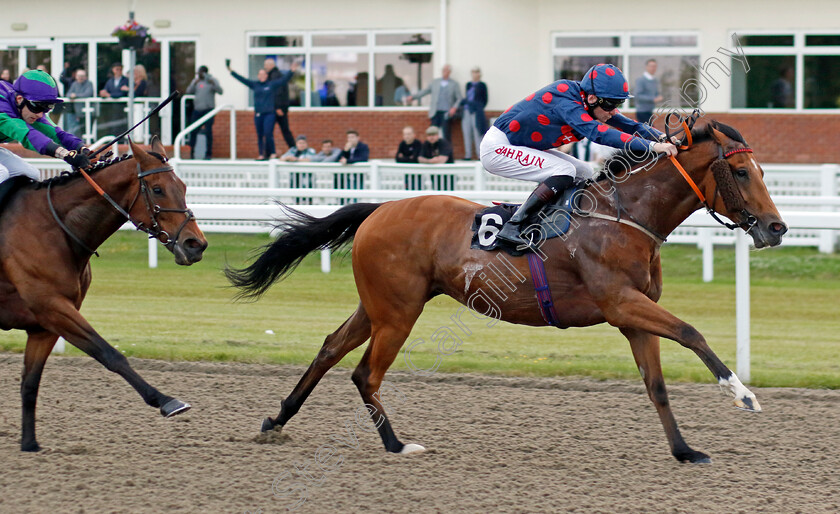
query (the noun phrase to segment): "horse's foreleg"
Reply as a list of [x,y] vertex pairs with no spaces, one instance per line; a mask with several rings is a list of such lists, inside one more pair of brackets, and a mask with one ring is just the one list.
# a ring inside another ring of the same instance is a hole
[[679,319],[639,291],[634,290],[630,291],[626,290],[604,301],[601,307],[606,319],[611,325],[621,328],[633,328],[671,339],[694,351],[710,370],[722,387],[726,388],[733,397],[735,406],[744,410],[759,412],[761,409],[753,393],[743,385],[736,375],[724,365],[708,345],[705,339],[695,328]]
[[49,302],[37,310],[36,316],[41,326],[54,333],[61,335],[70,343],[95,359],[109,370],[122,376],[141,396],[148,405],[159,408],[162,415],[169,417],[189,410],[190,405],[174,398],[163,394],[146,382],[130,365],[126,357],[114,348],[95,331],[70,301],[62,297]]
[[698,463],[710,462],[708,455],[691,449],[684,440],[678,428],[670,406],[660,362],[660,356],[659,337],[639,330],[625,328],[620,331],[625,335],[630,343],[634,358],[644,381],[649,397],[656,408],[665,431],[672,454],[677,460]]
[[371,342],[358,366],[352,374],[352,378],[360,393],[367,409],[371,420],[378,430],[387,451],[395,453],[412,453],[426,450],[423,446],[416,444],[403,444],[396,436],[386,415],[381,397],[380,387],[384,376],[387,370],[393,362],[410,332],[412,323],[406,328],[387,325],[374,328]]
[[41,376],[46,361],[58,338],[55,334],[43,331],[29,332],[24,357],[24,364],[21,381],[22,417],[22,428],[21,451],[39,451],[40,447],[36,441],[35,428],[35,414],[37,398]]
[[371,329],[370,321],[361,303],[356,312],[335,331],[327,337],[320,351],[289,396],[281,404],[281,410],[276,419],[266,418],[262,425],[262,431],[272,430],[276,425],[284,426],[289,419],[295,415],[325,373],[336,364],[348,353],[362,344],[370,337]]

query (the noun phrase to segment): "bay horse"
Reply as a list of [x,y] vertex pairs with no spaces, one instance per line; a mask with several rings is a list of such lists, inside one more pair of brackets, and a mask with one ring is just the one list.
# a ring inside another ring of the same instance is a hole
[[124,356],[97,333],[79,312],[91,281],[90,259],[98,247],[127,221],[161,241],[174,254],[177,265],[190,265],[201,260],[207,242],[185,202],[185,186],[166,162],[166,155],[159,139],[153,138],[150,153],[131,142],[132,156],[99,162],[90,168],[90,174],[80,171],[21,186],[4,207],[0,222],[0,328],[25,330],[27,334],[21,385],[22,409],[22,451],[36,451],[40,449],[35,436],[35,409],[40,380],[45,363],[59,335],[132,385],[148,405],[159,409],[162,415],[169,417],[189,410],[189,404],[161,393],[138,375]]
[[[678,461],[709,462],[709,455],[691,449],[681,436],[671,410],[660,364],[659,337],[671,339],[695,352],[742,410],[761,411],[755,397],[712,351],[701,333],[657,304],[662,292],[660,244],[686,217],[703,206],[728,217],[752,236],[756,247],[777,246],[787,229],[763,182],[763,171],[740,134],[731,127],[712,121],[704,127],[686,131],[694,141],[672,161],[658,159],[613,175],[610,181],[591,182],[585,190],[592,198],[588,216],[576,216],[567,236],[543,240],[536,250],[542,253],[560,327],[582,327],[606,322],[618,328],[627,339],[649,395],[658,412],[673,455]],[[330,336],[291,394],[282,402],[279,416],[263,420],[262,431],[283,427],[294,416],[323,375],[353,349],[371,340],[352,377],[388,452],[405,453],[425,450],[418,444],[403,444],[395,435],[378,394],[385,372],[395,359],[427,301],[443,293],[472,308],[469,300],[478,289],[493,290],[492,274],[479,271],[494,266],[496,253],[470,249],[472,220],[484,206],[451,196],[424,196],[392,202],[349,205],[324,218],[314,218],[290,209],[290,220],[277,225],[282,232],[247,268],[225,270],[242,297],[258,298],[273,283],[291,272],[308,253],[320,248],[335,248],[353,238],[352,267],[361,302],[355,312]],[[533,288],[519,287],[494,309],[493,317],[514,323],[541,327],[548,324],[539,310]],[[525,256],[507,260],[517,269],[504,271],[511,283],[517,283],[515,276],[528,276],[528,262]],[[686,179],[677,171],[675,162],[687,171]]]

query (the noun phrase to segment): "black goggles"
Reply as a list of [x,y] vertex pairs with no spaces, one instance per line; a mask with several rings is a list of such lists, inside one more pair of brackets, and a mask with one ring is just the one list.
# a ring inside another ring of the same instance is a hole
[[34,114],[46,113],[54,108],[55,103],[46,101],[31,101],[24,99],[22,104],[30,110]]
[[625,99],[615,99],[599,98],[595,105],[600,107],[604,110],[608,112],[614,110],[619,107],[624,103]]

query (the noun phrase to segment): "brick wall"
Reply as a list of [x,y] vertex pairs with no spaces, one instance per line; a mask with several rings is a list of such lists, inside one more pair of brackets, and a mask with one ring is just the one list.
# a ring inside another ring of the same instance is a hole
[[[840,163],[840,146],[836,142],[840,133],[840,115],[762,114],[707,113],[706,117],[716,119],[738,129],[753,148],[760,162],[775,163]],[[321,139],[331,138],[337,146],[343,146],[346,130],[352,128],[359,131],[361,139],[371,147],[371,158],[393,158],[401,138],[401,128],[406,125],[413,126],[422,140],[422,132],[429,124],[426,112],[410,111],[318,111],[304,112],[298,111],[289,113],[291,130],[295,135],[305,134],[314,148],[319,149]],[[258,153],[252,112],[240,111],[237,115],[237,152],[239,158],[256,158]],[[225,112],[219,114],[214,127],[214,156],[224,157],[229,155],[229,114]],[[460,121],[455,121],[452,128],[456,159],[464,157],[464,149]],[[275,127],[275,143],[280,154],[287,148]],[[498,116],[501,111],[492,111],[489,116]]]

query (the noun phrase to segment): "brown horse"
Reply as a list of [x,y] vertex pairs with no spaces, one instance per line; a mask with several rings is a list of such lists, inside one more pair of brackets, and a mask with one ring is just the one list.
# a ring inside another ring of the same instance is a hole
[[[740,134],[730,127],[714,122],[692,132],[694,144],[677,156],[700,195],[712,201],[702,201],[670,161],[663,159],[613,175],[612,180],[593,183],[587,188],[590,216],[575,216],[572,230],[566,236],[540,241],[535,250],[543,257],[561,327],[587,326],[608,322],[626,335],[649,395],[658,412],[674,457],[681,461],[708,462],[710,457],[689,447],[680,434],[670,408],[660,364],[659,337],[667,337],[694,351],[735,399],[735,405],[743,410],[760,411],[756,398],[720,360],[695,328],[680,320],[656,303],[661,296],[660,234],[668,234],[704,203],[748,230],[757,247],[778,245],[787,229],[767,192],[762,171]],[[351,204],[320,220],[291,210],[292,220],[277,227],[285,232],[244,270],[227,270],[228,277],[244,296],[258,297],[275,281],[290,273],[305,255],[319,248],[339,246],[355,236],[352,252],[353,271],[361,302],[354,314],[324,342],[323,347],[290,395],[284,400],[278,417],[264,420],[263,431],[286,425],[328,369],[370,337],[371,341],[352,377],[388,451],[404,453],[423,450],[419,444],[404,445],[394,434],[377,393],[384,375],[400,350],[428,299],[443,293],[474,309],[478,291],[500,290],[501,282],[517,284],[529,273],[526,257],[506,259],[515,270],[496,265],[497,253],[470,249],[471,223],[483,206],[455,197],[427,196],[379,204]],[[531,288],[504,289],[506,299],[483,296],[484,313],[514,323],[536,326],[546,325]],[[502,281],[479,271],[493,268],[507,275]],[[625,153],[614,163],[630,157]]]
[[42,370],[59,335],[129,382],[149,405],[157,408],[167,417],[186,411],[190,406],[153,388],[132,369],[124,355],[115,349],[92,328],[79,311],[91,281],[90,259],[95,250],[128,220],[162,242],[175,256],[176,264],[189,265],[200,260],[207,243],[185,203],[185,186],[167,163],[163,147],[155,137],[150,153],[132,143],[133,157],[98,163],[91,168],[90,181],[80,172],[22,186],[5,206],[0,224],[0,328],[25,330],[28,334],[21,385],[22,409],[22,451],[39,451],[35,435],[35,408]]

